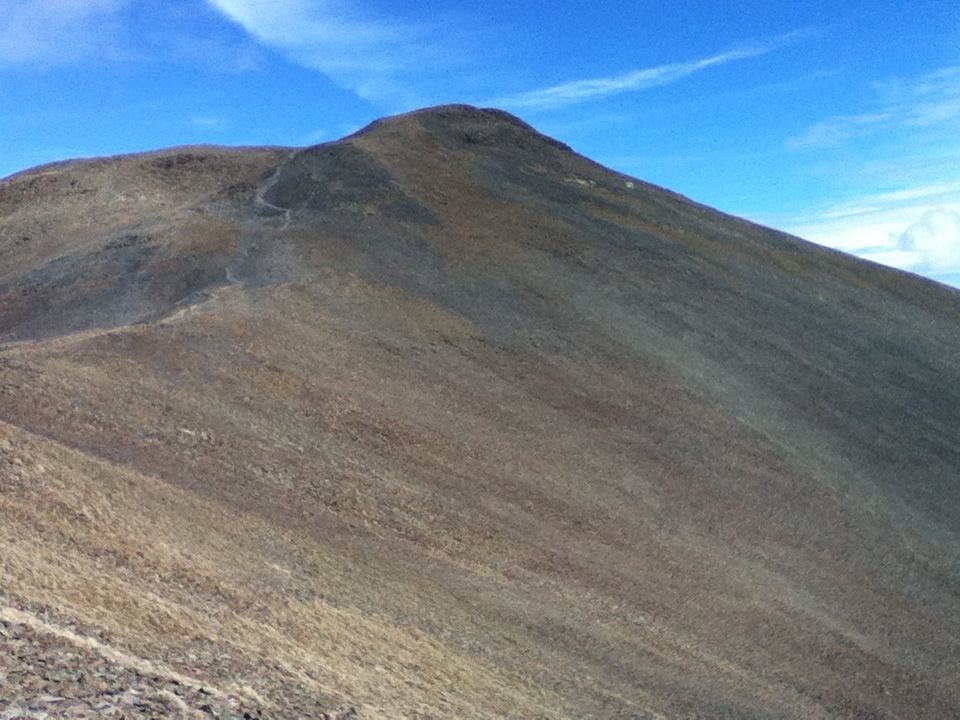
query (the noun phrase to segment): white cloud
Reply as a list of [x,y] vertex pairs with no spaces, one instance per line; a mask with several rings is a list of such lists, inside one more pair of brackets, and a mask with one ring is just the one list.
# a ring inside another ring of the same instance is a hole
[[924,272],[939,272],[960,271],[960,212],[938,208],[928,212],[919,220],[908,227],[896,240],[896,249],[910,259],[911,267]]
[[[321,71],[341,86],[354,91],[363,98],[383,105],[411,107],[417,104],[418,89],[422,94],[425,82],[440,75],[439,70],[467,66],[472,59],[466,51],[472,32],[450,22],[412,23],[364,14],[363,5],[355,0],[207,0],[210,4],[242,27],[260,42],[283,51],[294,62]],[[765,54],[779,46],[809,33],[801,30],[760,45],[738,48],[707,58],[634,71],[617,77],[582,80],[502,98],[486,103],[515,109],[559,107],[619,92],[633,91],[670,83],[710,67]]]
[[5,0],[0,15],[0,63],[59,65],[90,57],[102,57],[113,52],[113,40],[117,11],[127,5],[129,0]]
[[919,208],[930,207],[960,199],[960,182],[950,182],[925,185],[887,192],[862,195],[852,201],[844,202],[817,213],[819,221],[833,222],[848,218],[859,225],[891,213],[898,218],[904,213],[916,213]]
[[907,127],[930,128],[954,125],[960,128],[960,67],[948,67],[913,78],[894,78],[881,82],[873,83],[872,88],[875,93],[874,107],[871,111],[852,115],[837,115],[812,126],[803,133],[787,140],[787,146],[796,149],[810,149],[837,146],[848,140],[887,129],[898,129]]
[[[894,191],[861,195],[853,199],[808,212],[801,216],[766,218],[780,227],[791,227],[790,232],[818,241],[829,234],[838,237],[851,235],[857,228],[865,230],[880,227],[886,228],[884,235],[893,232],[898,235],[910,224],[922,215],[937,208],[960,209],[960,181],[955,181],[917,186]],[[856,243],[831,242],[826,244],[843,249],[855,249],[862,246]],[[870,244],[878,244],[875,235]]]
[[536,110],[557,109],[579,103],[625,92],[636,92],[673,83],[708,68],[767,54],[782,46],[802,38],[818,34],[816,30],[806,29],[789,33],[762,43],[735,48],[706,58],[679,63],[671,63],[610,77],[574,81],[504,97],[490,103],[498,106],[517,110],[532,109]]
[[823,122],[813,125],[800,135],[787,139],[787,146],[796,149],[840,146],[844,141],[870,131],[893,117],[889,111],[851,116],[837,116]]
[[227,123],[224,118],[218,116],[200,115],[194,115],[189,118],[189,123],[193,126],[200,129],[210,130],[223,128]]
[[542,89],[522,93],[503,98],[493,103],[512,109],[556,109],[582,102],[624,92],[633,92],[670,84],[707,68],[765,54],[772,50],[773,46],[757,46],[733,50],[703,59],[681,63],[673,63],[639,70],[613,77],[574,81]]
[[803,238],[883,264],[936,278],[960,277],[960,183],[931,186],[869,196],[825,210],[804,222],[791,222],[785,218],[774,219],[771,223]]
[[[819,154],[822,159],[817,172],[830,176],[836,183],[899,186],[895,191],[857,195],[848,201],[811,211],[806,217],[768,218],[771,224],[818,243],[840,249],[874,261],[954,283],[960,278],[960,182],[957,174],[958,148],[956,139],[960,130],[960,66],[944,68],[911,78],[894,78],[872,84],[873,100],[864,112],[838,115],[810,127],[806,132],[787,141],[788,148]],[[858,163],[847,144],[859,140],[873,161]],[[840,152],[826,152],[830,147],[841,147]]]
[[210,0],[211,4],[264,44],[280,49],[296,63],[321,71],[342,87],[352,90],[365,99],[385,103],[409,103],[414,90],[404,85],[403,80],[415,73],[422,74],[438,66],[452,64],[458,55],[452,44],[455,40],[437,26],[417,25],[365,17],[358,7],[341,0]]

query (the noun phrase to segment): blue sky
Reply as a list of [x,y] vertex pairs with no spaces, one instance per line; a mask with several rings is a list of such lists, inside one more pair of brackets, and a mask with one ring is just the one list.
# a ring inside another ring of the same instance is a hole
[[433,0],[0,0],[0,177],[53,160],[145,150],[192,143],[302,145],[337,139],[382,116],[449,101],[502,107],[601,163],[684,194],[698,201],[871,259],[960,285],[960,4],[951,0],[741,0],[607,1],[595,4],[562,0],[500,1],[467,4]]

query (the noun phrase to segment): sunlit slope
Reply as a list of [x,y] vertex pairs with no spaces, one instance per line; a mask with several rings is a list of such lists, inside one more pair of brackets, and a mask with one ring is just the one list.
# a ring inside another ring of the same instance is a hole
[[[2,587],[11,602],[41,603],[114,634],[115,643],[183,672],[181,651],[200,637],[217,648],[210,662],[255,650],[266,680],[248,663],[221,663],[221,683],[254,688],[266,704],[296,676],[304,696],[332,708],[354,705],[362,717],[574,716],[954,717],[960,709],[958,513],[960,509],[960,305],[956,292],[743,222],[596,165],[502,113],[453,106],[387,119],[344,141],[299,151],[195,149],[61,166],[14,177],[0,186],[0,261],[9,257],[0,285],[0,415],[14,455],[24,447],[46,471],[4,460]],[[105,178],[139,193],[99,190]]]

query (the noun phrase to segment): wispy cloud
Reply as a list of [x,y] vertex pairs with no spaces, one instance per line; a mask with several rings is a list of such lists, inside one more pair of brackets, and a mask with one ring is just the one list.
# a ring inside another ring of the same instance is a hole
[[94,62],[168,62],[206,66],[229,72],[242,72],[258,68],[262,63],[264,51],[252,42],[238,42],[236,37],[224,37],[208,20],[214,15],[219,22],[222,15],[214,11],[186,13],[180,3],[139,3],[133,0],[0,0],[0,66],[58,66]]
[[848,116],[836,116],[826,121],[813,125],[800,135],[792,137],[787,140],[788,147],[795,149],[833,147],[841,145],[844,141],[871,131],[893,117],[892,112],[878,112]]
[[945,279],[960,277],[960,182],[954,181],[919,186],[891,192],[869,194],[797,217],[756,218],[817,243],[845,251],[863,258],[902,269]]
[[366,16],[357,4],[342,0],[207,0],[262,43],[280,49],[296,63],[321,71],[341,86],[355,92],[365,99],[387,104],[409,102],[415,90],[404,83],[412,76],[425,74],[438,67],[451,65],[459,55],[451,45],[454,41],[439,25],[413,24]]
[[851,202],[843,203],[821,213],[820,218],[831,221],[846,218],[853,218],[874,215],[878,212],[914,208],[919,205],[924,206],[960,199],[960,182],[951,182],[913,187],[901,190],[863,195]]
[[875,96],[870,109],[861,113],[833,116],[808,128],[805,132],[788,139],[786,144],[793,149],[812,149],[841,146],[846,141],[884,130],[906,128],[929,128],[951,124],[960,127],[960,67],[948,67],[914,78],[895,78],[875,83],[871,86]]
[[556,109],[578,103],[624,92],[639,91],[672,83],[709,67],[763,54],[763,51],[754,50],[733,51],[691,62],[666,64],[656,67],[638,70],[618,76],[574,81],[550,87],[518,94],[504,98],[498,103],[510,108],[544,109]]
[[[960,67],[947,67],[918,76],[894,78],[870,84],[871,100],[855,112],[827,118],[787,141],[788,149],[808,153],[819,160],[818,173],[829,175],[838,185],[893,188],[883,192],[863,192],[827,208],[813,208],[802,217],[776,219],[771,223],[805,238],[875,261],[935,277],[950,277],[954,283],[960,275],[960,187],[956,171],[960,150]],[[873,161],[857,162],[857,153],[848,146],[857,143]]]
[[893,236],[894,244],[892,249],[876,253],[862,253],[865,258],[920,272],[932,274],[960,271],[960,212],[939,208],[927,212],[919,220],[912,224],[901,234]]
[[226,120],[223,118],[218,116],[202,115],[194,115],[189,118],[189,124],[196,128],[206,130],[213,130],[223,128],[226,124]]
[[103,57],[113,52],[118,11],[128,4],[130,0],[6,0],[0,13],[0,63],[19,65],[35,64],[48,65],[60,65],[91,57]]
[[709,68],[767,54],[780,46],[805,34],[798,32],[783,36],[771,42],[735,48],[712,56],[686,62],[666,64],[650,68],[640,69],[616,76],[573,81],[509,96],[499,99],[495,104],[511,109],[552,110],[621,93],[641,91],[670,84]]

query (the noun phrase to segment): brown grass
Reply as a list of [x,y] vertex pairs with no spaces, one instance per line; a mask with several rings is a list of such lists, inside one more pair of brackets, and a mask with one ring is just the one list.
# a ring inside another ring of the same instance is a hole
[[[28,602],[46,604],[59,613],[103,629],[110,642],[89,640],[121,662],[134,663],[125,653],[159,654],[171,667],[184,667],[183,647],[207,642],[220,647],[219,664],[226,664],[226,656],[257,657],[275,667],[273,678],[199,676],[225,693],[261,692],[272,683],[294,682],[357,707],[361,717],[423,717],[433,714],[462,717],[562,715],[558,699],[454,650],[418,631],[350,607],[341,608],[319,600],[292,601],[294,578],[282,556],[308,557],[319,586],[351,574],[347,559],[334,556],[324,547],[288,536],[255,517],[224,508],[153,479],[20,431],[4,423],[0,425],[6,456],[25,463],[5,462],[0,584]],[[197,668],[213,674],[215,667]]]
[[112,649],[230,692],[254,693],[282,715],[307,707],[358,708],[362,717],[953,718],[960,706],[956,545],[960,353],[955,294],[796,242],[599,168],[498,115],[457,108],[400,118],[337,146],[299,155],[278,151],[177,150],[17,177],[0,188],[4,237],[37,239],[1,247],[3,336],[22,341],[0,348],[0,540],[0,582],[5,604]]

